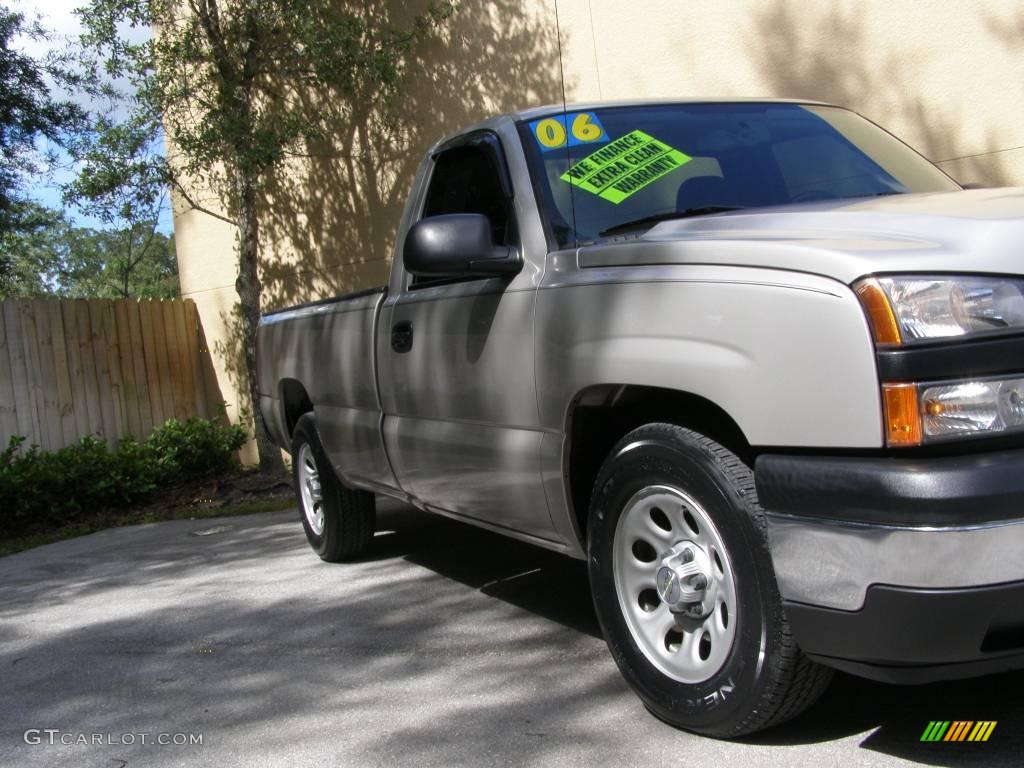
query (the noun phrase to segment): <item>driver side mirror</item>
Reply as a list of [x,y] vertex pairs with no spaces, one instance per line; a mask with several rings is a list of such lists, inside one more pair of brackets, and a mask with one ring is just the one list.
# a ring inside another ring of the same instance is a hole
[[510,246],[496,246],[493,241],[490,222],[485,215],[468,213],[442,215],[425,218],[411,226],[404,241],[403,263],[407,271],[416,276],[433,277],[457,277],[514,275],[521,271],[523,264],[522,256],[517,248]]

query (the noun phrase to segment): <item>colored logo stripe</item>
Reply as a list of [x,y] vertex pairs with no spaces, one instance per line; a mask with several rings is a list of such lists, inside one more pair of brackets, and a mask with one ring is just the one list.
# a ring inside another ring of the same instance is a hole
[[946,735],[943,741],[963,741],[966,737],[970,728],[973,724],[973,721],[954,721]]
[[967,740],[970,741],[987,741],[994,729],[997,721],[978,721]]
[[940,741],[950,725],[949,721],[930,721],[920,741]]
[[954,742],[972,741],[977,742],[988,741],[998,721],[930,721],[921,737],[921,741],[935,742],[939,741]]

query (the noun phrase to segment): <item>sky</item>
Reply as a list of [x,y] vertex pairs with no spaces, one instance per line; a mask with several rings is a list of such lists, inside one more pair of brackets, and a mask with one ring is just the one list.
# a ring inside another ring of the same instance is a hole
[[[68,38],[76,38],[82,29],[74,12],[75,8],[82,6],[87,0],[7,0],[8,7],[20,11],[30,20],[38,15],[43,26],[53,34],[51,41],[21,40],[20,48],[34,57],[44,56],[52,46],[57,47],[66,46]],[[52,208],[64,208],[61,198],[60,185],[72,179],[72,170],[57,170],[51,179],[39,178],[31,192],[40,203]],[[67,209],[66,213],[79,226],[101,227],[102,223],[73,209]],[[171,234],[173,227],[170,205],[166,205],[161,214],[158,229],[165,234]]]

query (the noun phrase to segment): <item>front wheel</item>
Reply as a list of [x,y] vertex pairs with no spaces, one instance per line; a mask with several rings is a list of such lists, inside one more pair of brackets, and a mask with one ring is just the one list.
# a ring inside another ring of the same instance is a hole
[[308,412],[298,420],[293,433],[292,448],[293,479],[300,510],[300,515],[307,539],[316,553],[325,561],[336,562],[356,557],[366,549],[373,537],[375,526],[375,500],[373,494],[345,486],[336,475],[320,442],[314,415]]
[[595,484],[588,525],[588,561],[595,608],[611,653],[629,684],[654,714],[678,727],[717,737],[736,737],[769,727],[795,716],[811,705],[826,688],[832,672],[806,659],[792,639],[775,580],[765,534],[764,514],[757,501],[751,470],[723,446],[702,435],[671,424],[651,424],[630,432],[612,451]]

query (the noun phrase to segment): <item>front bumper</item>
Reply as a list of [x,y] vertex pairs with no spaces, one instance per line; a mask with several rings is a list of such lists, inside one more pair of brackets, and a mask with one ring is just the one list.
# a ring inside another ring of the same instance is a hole
[[827,663],[867,676],[897,682],[913,682],[966,676],[1024,666],[1024,450],[988,454],[927,459],[839,458],[762,455],[754,471],[759,498],[767,513],[769,539],[777,580],[795,636],[805,651]]
[[1024,581],[1009,584],[963,589],[926,590],[876,585],[869,588],[863,607],[857,611],[843,611],[789,601],[784,606],[795,638],[809,655],[823,663],[865,677],[893,683],[918,683],[980,675],[1024,667]]

